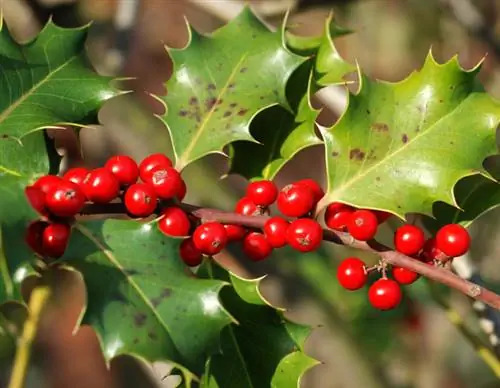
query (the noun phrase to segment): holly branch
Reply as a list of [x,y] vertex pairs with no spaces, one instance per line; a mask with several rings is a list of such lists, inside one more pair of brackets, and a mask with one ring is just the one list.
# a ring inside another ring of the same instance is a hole
[[[453,273],[450,269],[425,263],[395,251],[375,240],[365,242],[356,240],[348,233],[323,228],[323,240],[373,253],[379,256],[383,262],[391,265],[408,269],[437,282],[451,287],[472,298],[479,300],[500,311],[500,296],[494,292],[462,278]],[[213,221],[225,224],[232,224],[244,226],[248,228],[262,229],[264,225],[271,217],[264,215],[249,216],[217,209],[207,208],[185,203],[177,203],[183,210],[197,218],[202,222],[209,222]],[[80,213],[84,216],[95,215],[110,215],[114,214],[127,215],[127,210],[122,202],[114,202],[105,205],[97,204],[90,204],[85,206]],[[162,208],[167,205],[161,202],[154,214],[160,214]]]

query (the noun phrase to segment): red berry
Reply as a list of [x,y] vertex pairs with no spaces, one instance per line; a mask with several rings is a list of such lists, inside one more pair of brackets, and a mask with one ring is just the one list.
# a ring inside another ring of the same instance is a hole
[[53,215],[61,217],[71,217],[75,215],[83,208],[85,201],[85,196],[81,188],[75,183],[68,181],[60,180],[57,186],[53,187],[47,194],[45,199],[47,208]]
[[160,169],[164,169],[172,167],[172,162],[166,155],[159,153],[150,155],[141,161],[139,167],[140,177],[142,181],[147,182],[151,181],[154,170]]
[[392,274],[395,280],[399,283],[404,285],[408,285],[413,283],[414,282],[419,278],[419,274],[415,272],[402,267],[393,267],[392,270]]
[[186,236],[189,234],[190,226],[190,222],[188,217],[186,213],[181,209],[177,207],[171,207],[164,209],[158,222],[158,226],[161,232],[168,236]]
[[444,226],[437,232],[436,237],[436,245],[438,249],[448,256],[452,257],[456,257],[464,255],[468,251],[470,246],[471,240],[470,236],[468,232],[465,228],[458,224],[449,224]]
[[278,190],[276,186],[272,181],[266,180],[261,180],[250,183],[247,188],[246,195],[252,202],[259,206],[266,207],[270,206],[275,202],[278,195]]
[[339,231],[344,231],[347,229],[347,225],[350,219],[353,212],[354,212],[354,208],[348,205],[340,203],[332,203],[327,207],[324,218],[326,225],[331,229]]
[[420,252],[424,245],[425,241],[425,236],[423,231],[418,227],[410,224],[406,224],[398,228],[394,236],[394,244],[397,251],[406,255],[410,256],[415,255]]
[[273,217],[266,221],[263,228],[263,232],[266,238],[270,245],[274,248],[279,248],[285,246],[287,242],[287,230],[289,226],[289,222],[284,219],[280,217]]
[[305,215],[312,210],[315,203],[314,200],[314,195],[311,189],[304,185],[291,184],[284,187],[278,195],[277,204],[279,211],[284,215],[290,217],[300,217]]
[[38,188],[43,192],[46,194],[50,191],[56,186],[58,185],[61,180],[62,179],[58,176],[54,175],[46,175],[37,179],[33,185],[33,187]]
[[33,186],[29,186],[25,188],[25,194],[31,206],[39,213],[46,216],[46,207],[45,203],[46,199],[46,194],[39,188]]
[[436,243],[436,239],[433,237],[428,239],[425,243],[420,256],[421,260],[428,262],[431,262],[435,260],[446,261],[449,257],[447,256],[441,251],[437,248]]
[[374,282],[370,287],[368,293],[369,301],[372,306],[380,310],[389,310],[394,308],[398,306],[402,299],[402,294],[401,289],[398,283],[391,279],[386,279],[382,278]]
[[261,215],[261,210],[251,199],[247,197],[242,197],[237,203],[235,207],[235,212],[242,215],[252,216],[257,215]]
[[83,183],[83,188],[89,201],[100,204],[105,204],[110,202],[118,196],[120,189],[119,181],[111,172],[104,168],[98,168],[89,172]]
[[36,253],[42,256],[44,256],[42,241],[43,232],[49,224],[44,221],[36,220],[38,221],[31,222],[28,226],[26,230],[25,239],[26,244]]
[[240,225],[227,224],[223,224],[226,231],[228,241],[237,241],[241,240],[245,237],[246,233],[247,232],[245,228]]
[[347,225],[347,229],[349,233],[353,237],[358,240],[363,241],[367,241],[371,239],[376,235],[378,227],[378,221],[374,213],[370,211],[366,210],[358,210],[353,212]]
[[157,196],[152,186],[144,183],[135,183],[128,187],[124,196],[124,204],[129,214],[135,217],[148,217],[155,211],[157,203]]
[[176,198],[181,202],[182,202],[186,195],[187,191],[187,187],[185,182],[182,178],[181,180],[181,184],[179,190],[176,195]]
[[309,178],[307,179],[300,180],[294,183],[297,185],[302,185],[307,187],[313,192],[314,202],[315,204],[319,202],[325,194],[322,188],[321,187],[315,180]]
[[222,251],[227,243],[227,235],[225,229],[223,225],[217,222],[207,222],[197,227],[193,234],[193,241],[196,248],[200,250],[203,254],[210,255],[214,255]]
[[192,238],[189,238],[182,241],[180,245],[180,255],[184,263],[190,267],[194,267],[200,265],[202,261],[202,255],[201,251],[197,249],[193,242]]
[[80,186],[82,186],[85,179],[89,172],[89,170],[85,168],[81,167],[76,167],[71,169],[70,169],[63,175],[63,179],[69,181],[70,181]]
[[381,224],[385,222],[386,220],[392,216],[392,214],[387,212],[380,211],[374,210],[376,211],[373,211],[377,218],[379,224]]
[[175,197],[182,187],[182,179],[178,171],[170,167],[168,167],[163,169],[163,168],[154,170],[150,183],[153,187],[158,197],[162,199],[171,199]]
[[342,287],[348,290],[357,290],[363,287],[366,283],[368,279],[368,274],[366,270],[366,266],[364,262],[358,258],[354,257],[350,257],[343,260],[340,264],[337,270],[337,278],[339,282]]
[[58,258],[63,256],[69,240],[71,228],[68,224],[60,223],[49,224],[43,231],[42,238],[42,248],[44,253],[48,256],[54,258]]
[[314,220],[306,218],[302,218],[293,221],[287,229],[286,235],[287,243],[293,248],[301,252],[309,252],[317,249],[321,244],[323,236],[323,231],[319,223]]
[[243,251],[247,257],[254,261],[260,261],[266,258],[271,254],[273,249],[263,234],[255,232],[250,232],[244,239],[242,245]]
[[125,155],[118,155],[110,158],[105,164],[105,168],[109,170],[117,179],[120,185],[127,186],[136,183],[139,176],[139,169],[136,162],[130,157]]

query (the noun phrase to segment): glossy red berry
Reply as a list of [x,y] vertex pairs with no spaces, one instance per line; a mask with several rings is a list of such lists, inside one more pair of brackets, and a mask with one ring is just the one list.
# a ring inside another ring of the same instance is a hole
[[364,262],[358,258],[354,257],[350,257],[343,260],[340,264],[337,270],[337,278],[339,282],[342,287],[348,290],[357,290],[363,287],[367,282],[368,278],[368,274],[366,270],[366,266]]
[[181,209],[177,207],[170,207],[165,209],[164,209],[158,222],[158,226],[160,230],[166,235],[171,236],[186,236],[189,234],[190,226],[190,222],[188,217],[186,213]]
[[75,215],[83,208],[85,201],[85,196],[81,188],[76,184],[70,181],[60,180],[57,186],[53,187],[46,195],[45,200],[46,207],[49,211],[52,214],[59,217],[71,217]]
[[38,221],[31,222],[28,226],[26,230],[25,237],[25,241],[29,248],[39,255],[44,256],[42,241],[43,232],[49,224],[44,221],[36,220]]
[[246,195],[252,202],[259,206],[266,207],[270,206],[276,201],[278,194],[278,190],[276,186],[272,181],[266,180],[262,180],[249,183],[247,188]]
[[128,187],[124,196],[124,204],[129,214],[135,217],[148,217],[155,211],[157,204],[157,196],[152,186],[144,183],[135,183]]
[[425,243],[420,256],[421,261],[430,262],[436,260],[442,261],[446,262],[449,256],[445,255],[442,251],[438,249],[436,243],[436,239],[433,237],[428,239]]
[[33,187],[39,188],[40,190],[46,194],[50,191],[56,186],[57,186],[62,179],[58,176],[54,175],[46,175],[37,179],[33,185]]
[[242,215],[253,216],[258,215],[262,215],[261,210],[251,199],[247,197],[242,197],[237,203],[235,207],[235,212]]
[[69,181],[70,181],[80,186],[82,186],[85,179],[89,172],[89,170],[85,168],[81,167],[70,168],[63,176],[63,179]]
[[180,255],[184,263],[190,267],[194,267],[200,265],[202,261],[202,254],[200,250],[196,248],[191,237],[182,241],[180,245]]
[[315,203],[314,200],[314,195],[311,189],[304,185],[291,184],[284,187],[278,195],[277,204],[279,211],[284,215],[290,217],[300,217],[305,215],[311,211]]
[[352,213],[347,225],[347,230],[352,237],[358,240],[363,241],[367,241],[372,239],[376,235],[378,227],[378,222],[377,218],[374,213],[368,210],[357,210]]
[[47,211],[46,210],[46,194],[40,189],[36,187],[32,186],[25,187],[25,194],[28,201],[34,210],[36,210],[39,214],[46,215]]
[[231,241],[238,241],[242,240],[245,236],[247,232],[245,228],[240,225],[227,224],[223,224],[226,231],[228,242]]
[[330,229],[340,231],[346,231],[348,223],[350,219],[352,214],[355,210],[354,208],[348,205],[340,203],[332,203],[327,207],[324,218],[326,224]]
[[306,218],[302,218],[293,221],[287,229],[286,235],[287,243],[296,250],[302,252],[309,252],[317,249],[321,244],[323,236],[323,231],[319,223],[312,219]]
[[182,185],[182,180],[181,176],[178,171],[170,167],[166,167],[168,168],[162,169],[164,168],[153,170],[153,174],[150,183],[153,187],[158,197],[162,199],[171,199],[175,197],[181,189]]
[[176,195],[176,198],[181,202],[183,201],[187,193],[187,187],[185,182],[182,178],[181,180],[181,184],[179,190]]
[[413,283],[419,278],[419,274],[413,271],[400,267],[393,267],[392,270],[392,274],[394,279],[399,283],[404,285],[408,285]]
[[164,169],[172,167],[172,162],[166,155],[159,153],[155,153],[143,159],[139,166],[139,171],[141,180],[145,182],[149,182],[151,181],[154,170],[160,169]]
[[468,232],[465,228],[458,224],[449,224],[444,226],[437,232],[436,237],[436,245],[438,249],[442,251],[446,255],[452,257],[456,257],[464,255],[468,251],[470,247],[471,240],[470,236]]
[[409,256],[415,255],[420,252],[423,247],[425,243],[425,237],[424,233],[421,228],[414,225],[407,224],[402,226],[397,229],[394,238],[394,243],[395,249],[399,252]]
[[119,181],[110,171],[105,168],[98,168],[88,173],[83,183],[83,189],[89,201],[100,204],[105,204],[110,202],[118,196],[120,189]]
[[68,224],[62,223],[53,223],[44,228],[42,236],[42,249],[45,255],[54,258],[58,258],[63,256],[69,240],[71,228]]
[[284,219],[280,217],[272,217],[266,221],[263,228],[263,232],[266,238],[270,245],[274,248],[279,248],[285,246],[287,242],[287,230],[290,224],[289,222]]
[[260,261],[265,259],[271,254],[273,249],[263,234],[255,232],[251,232],[243,238],[242,248],[245,255],[253,261]]
[[307,187],[313,192],[314,202],[315,204],[319,202],[325,194],[323,190],[319,184],[314,180],[309,178],[305,179],[303,179],[294,183],[297,185],[302,185]]
[[104,167],[110,171],[117,179],[121,186],[128,186],[132,184],[136,183],[139,176],[139,169],[137,163],[130,157],[126,155],[117,155],[112,157],[106,162]]
[[382,278],[374,282],[370,287],[368,292],[368,296],[370,304],[377,309],[382,310],[389,310],[394,308],[398,306],[402,299],[402,292],[400,287],[398,283],[391,279],[386,279]]
[[207,222],[197,227],[193,234],[193,241],[196,248],[200,250],[203,254],[210,255],[214,255],[222,251],[227,243],[227,235],[225,229],[223,225],[217,222]]

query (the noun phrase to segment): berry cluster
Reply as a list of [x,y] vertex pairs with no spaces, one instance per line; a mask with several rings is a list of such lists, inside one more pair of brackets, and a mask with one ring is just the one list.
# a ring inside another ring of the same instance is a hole
[[[26,242],[35,252],[43,257],[59,258],[63,255],[69,239],[73,219],[88,203],[107,204],[118,198],[124,203],[127,213],[132,217],[148,217],[155,212],[160,201],[182,201],[186,193],[186,186],[178,171],[173,168],[171,160],[163,154],[152,154],[144,159],[139,166],[130,156],[120,155],[111,157],[102,167],[91,170],[82,167],[72,168],[61,177],[54,175],[46,175],[41,177],[32,185],[24,190],[31,205],[45,218],[33,222],[27,227]],[[185,223],[189,225],[187,217],[180,209],[172,207],[164,209],[165,214],[173,214],[169,217],[178,217],[179,211],[185,216]],[[177,235],[185,235],[188,230],[179,230],[181,224],[177,223]],[[159,223],[160,229],[169,227],[164,221]]]
[[[406,224],[397,229],[394,235],[394,246],[396,251],[431,265],[444,265],[454,258],[465,254],[469,249],[471,240],[467,230],[460,225],[456,224],[445,225],[437,232],[436,236],[426,240],[423,230],[415,225]],[[393,266],[390,272],[392,279],[387,277],[387,264],[382,261],[377,265],[369,268],[363,261],[355,257],[350,257],[343,260],[337,270],[337,277],[340,284],[347,290],[358,290],[367,284],[369,273],[373,271],[382,272],[382,277],[369,286],[368,295],[369,301],[373,307],[382,310],[388,310],[397,307],[402,299],[401,285],[408,285],[413,283],[420,277],[417,273],[405,268]],[[349,230],[347,225],[345,229]]]

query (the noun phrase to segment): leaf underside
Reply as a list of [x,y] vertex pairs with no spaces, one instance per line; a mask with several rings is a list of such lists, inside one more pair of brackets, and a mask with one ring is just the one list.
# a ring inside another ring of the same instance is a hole
[[288,104],[285,94],[285,87],[288,79],[292,73],[305,59],[290,52],[283,43],[283,32],[271,32],[247,7],[241,14],[226,25],[208,36],[204,36],[190,29],[190,42],[184,49],[178,50],[170,49],[169,53],[174,63],[174,73],[166,85],[169,94],[157,98],[165,103],[167,112],[161,118],[169,130],[176,160],[176,167],[181,169],[190,163],[210,153],[221,153],[224,146],[238,140],[255,141],[250,134],[249,125],[254,115],[265,108],[276,105],[288,108]]
[[0,32],[0,88],[2,92],[0,99],[0,216],[3,255],[0,261],[0,301],[9,298],[19,298],[19,285],[29,271],[29,262],[33,255],[24,243],[25,226],[37,216],[27,202],[22,190],[39,176],[57,168],[57,156],[49,140],[41,129],[63,123],[90,123],[95,121],[99,109],[104,101],[119,93],[110,86],[110,79],[96,74],[89,66],[84,45],[88,28],[66,29],[49,22],[32,42],[21,45],[14,41],[3,23]]
[[403,218],[408,213],[418,213],[431,215],[434,202],[439,201],[456,206],[453,189],[457,181],[464,177],[479,174],[487,174],[482,164],[485,158],[496,153],[495,131],[500,118],[500,105],[482,91],[476,79],[479,66],[467,72],[461,68],[456,57],[443,64],[437,64],[430,53],[422,69],[399,83],[371,81],[362,75],[359,93],[350,96],[348,108],[339,121],[333,126],[323,131],[328,183],[327,193],[319,205],[320,209],[332,202],[341,202],[364,208],[385,210]]
[[233,287],[221,290],[221,298],[225,306],[238,322],[230,325],[223,330],[221,338],[222,345],[221,354],[215,355],[210,358],[207,364],[205,375],[202,382],[203,387],[218,388],[233,387],[246,388],[265,387],[286,388],[299,386],[300,379],[305,372],[319,362],[304,354],[304,344],[311,330],[309,327],[294,323],[285,318],[283,312],[270,305],[260,294],[259,285],[261,279],[249,280],[243,279],[227,271],[215,264],[206,262],[199,272],[204,277],[229,281]]

